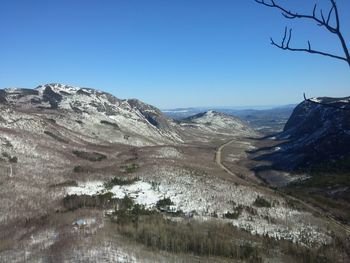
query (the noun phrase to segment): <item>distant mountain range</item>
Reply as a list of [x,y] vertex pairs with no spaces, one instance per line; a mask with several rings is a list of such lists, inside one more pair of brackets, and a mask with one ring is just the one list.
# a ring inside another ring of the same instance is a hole
[[219,112],[238,117],[244,121],[248,123],[255,129],[265,134],[269,134],[277,132],[282,131],[285,124],[288,120],[294,109],[296,105],[295,104],[286,105],[275,107],[268,106],[262,107],[254,107],[254,109],[249,109],[249,107],[226,107],[208,108],[204,107],[192,108],[182,108],[174,109],[162,110],[165,115],[175,120],[181,120],[200,113],[212,110],[216,112]]

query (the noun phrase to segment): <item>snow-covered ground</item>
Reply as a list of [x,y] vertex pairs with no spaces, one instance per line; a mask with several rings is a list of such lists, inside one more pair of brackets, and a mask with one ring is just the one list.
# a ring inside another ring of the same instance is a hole
[[100,181],[95,181],[91,182],[88,182],[75,187],[68,187],[66,190],[68,195],[74,195],[72,194],[81,195],[91,195],[102,194],[108,192],[114,193],[114,198],[122,199],[126,196],[130,197],[138,204],[144,205],[148,208],[154,208],[154,207],[159,199],[162,199],[163,196],[161,192],[154,189],[150,183],[142,181],[137,181],[133,184],[120,186],[121,185],[116,185],[108,190],[104,187],[104,183]]
[[[180,171],[159,168],[159,175],[164,175],[157,182],[137,181],[131,185],[121,186],[115,186],[109,190],[105,189],[102,181],[89,182],[80,184],[76,187],[70,187],[66,188],[66,193],[80,195],[84,194],[89,195],[104,193],[108,191],[113,193],[115,198],[121,198],[128,196],[134,199],[135,203],[144,205],[150,209],[154,209],[158,200],[168,197],[173,201],[176,210],[194,214],[196,219],[208,219],[215,215],[224,220],[230,221],[236,227],[247,230],[254,234],[266,235],[280,239],[285,239],[301,243],[307,245],[328,243],[330,239],[320,220],[314,217],[310,213],[289,208],[282,198],[267,196],[247,186],[229,184],[219,180],[214,181],[208,178],[195,177],[189,172],[185,170]],[[251,214],[247,209],[243,209],[240,215],[237,219],[223,219],[223,215],[227,212],[235,212],[238,206],[249,207],[253,208],[257,214]],[[262,196],[273,204],[271,208],[263,207],[255,207],[254,202],[258,196]],[[171,181],[167,177],[171,173]]]

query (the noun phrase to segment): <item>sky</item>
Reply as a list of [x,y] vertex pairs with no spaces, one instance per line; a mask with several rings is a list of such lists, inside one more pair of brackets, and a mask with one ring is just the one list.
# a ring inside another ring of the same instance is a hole
[[[29,0],[0,0],[0,88],[16,87],[31,88],[48,83],[60,83],[106,91],[120,98],[136,98],[161,108],[213,106],[280,105],[301,102],[304,91],[308,97],[325,96],[350,96],[350,67],[342,61],[320,56],[284,51],[273,47],[270,43],[270,36],[279,42],[283,36],[284,26],[293,26],[292,46],[305,47],[309,38],[314,48],[342,55],[342,51],[337,38],[311,22],[298,20],[288,21],[276,10],[259,5],[252,0]],[[343,31],[350,47],[350,16],[346,15],[350,10],[350,1],[338,0]],[[295,0],[290,8],[294,8],[300,12],[312,12],[313,0]],[[320,5],[326,8],[327,0],[323,0]],[[280,0],[279,3],[286,4],[292,1]]]

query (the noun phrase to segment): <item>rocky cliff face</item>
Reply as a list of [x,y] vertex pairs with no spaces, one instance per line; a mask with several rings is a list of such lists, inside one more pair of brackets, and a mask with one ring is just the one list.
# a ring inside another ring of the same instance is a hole
[[273,160],[275,164],[278,168],[282,168],[290,170],[318,165],[323,162],[331,162],[345,157],[350,154],[350,97],[344,98],[316,98],[304,101],[296,107],[293,113],[284,128],[284,131],[277,136],[277,139],[287,140],[278,147],[277,146],[274,153],[268,155],[268,159]]
[[35,89],[10,89],[0,90],[0,108],[2,119],[0,123],[0,128],[12,129],[18,132],[35,132],[43,135],[54,134],[63,140],[70,141],[77,136],[90,142],[104,142],[119,143],[138,146],[172,143],[177,143],[182,141],[174,122],[164,116],[159,110],[154,107],[136,100],[121,100],[110,94],[92,89],[75,87],[59,84],[48,84],[40,86]]

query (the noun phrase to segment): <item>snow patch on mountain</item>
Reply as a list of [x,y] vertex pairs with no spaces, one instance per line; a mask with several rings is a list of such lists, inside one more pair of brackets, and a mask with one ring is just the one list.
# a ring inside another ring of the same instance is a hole
[[[3,90],[1,94],[2,100],[0,104],[2,110],[13,109],[12,114],[14,118],[8,117],[3,124],[5,128],[12,124],[15,118],[17,128],[38,133],[43,131],[46,125],[42,118],[49,118],[58,125],[73,132],[83,134],[93,138],[114,143],[120,143],[138,146],[167,144],[172,143],[179,143],[183,142],[177,126],[173,121],[167,118],[156,108],[137,100],[121,100],[108,93],[92,89],[59,84],[47,84],[39,86],[35,89],[23,89],[13,88]],[[20,111],[24,111],[29,115],[38,117],[21,118],[17,118],[16,115],[21,115]],[[34,120],[41,123],[33,123]]]

